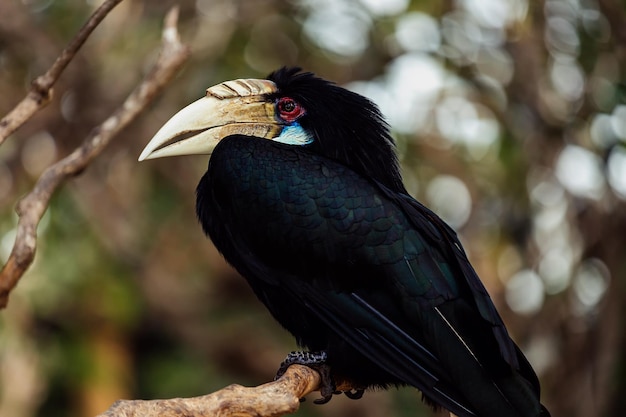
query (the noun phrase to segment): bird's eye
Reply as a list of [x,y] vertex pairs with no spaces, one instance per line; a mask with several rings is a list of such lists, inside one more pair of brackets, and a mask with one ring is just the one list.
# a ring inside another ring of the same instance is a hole
[[278,100],[277,105],[278,112],[281,119],[287,122],[292,122],[296,120],[304,114],[305,114],[305,110],[298,102],[291,98],[287,97],[283,97]]

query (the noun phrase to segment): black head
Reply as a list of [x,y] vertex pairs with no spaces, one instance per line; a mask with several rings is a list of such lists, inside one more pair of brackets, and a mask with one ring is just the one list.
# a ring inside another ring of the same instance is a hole
[[[340,87],[309,72],[301,72],[300,68],[290,68],[284,67],[268,75],[268,79],[274,82],[278,89],[278,93],[272,93],[269,97],[282,106],[285,98],[294,100],[301,108],[298,123],[314,140],[306,146],[314,152],[338,161],[351,168],[362,175],[376,180],[392,190],[400,192],[404,191],[393,139],[390,135],[388,126],[377,106],[365,97]],[[292,104],[287,100],[289,110],[293,108]]]

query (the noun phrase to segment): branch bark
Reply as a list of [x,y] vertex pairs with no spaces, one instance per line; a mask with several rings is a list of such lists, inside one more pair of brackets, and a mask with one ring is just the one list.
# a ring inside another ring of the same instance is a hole
[[[88,166],[103,150],[118,133],[135,119],[162,90],[174,76],[190,54],[189,48],[181,43],[177,32],[178,9],[174,8],[167,13],[162,38],[162,50],[153,68],[118,109],[100,125],[93,129],[80,146],[65,158],[46,169],[35,185],[32,191],[19,202],[16,208],[19,219],[15,244],[6,263],[0,272],[0,309],[6,307],[9,295],[25,271],[31,264],[35,254],[37,237],[36,228],[47,207],[54,191],[68,178],[78,174]],[[32,104],[45,99],[45,89],[39,86],[51,86],[60,73],[95,26],[94,16],[98,16],[98,23],[107,14],[102,10],[106,3],[110,9],[122,0],[105,1],[101,8],[96,11],[88,23],[57,61],[50,71],[44,75],[42,80],[30,95],[35,94],[40,99],[27,97],[24,101],[32,101],[26,107],[34,111],[44,104]],[[16,108],[5,120],[19,109]],[[3,135],[0,130],[0,144]]]
[[0,120],[0,145],[16,130],[24,123],[31,118],[33,114],[47,105],[51,100],[53,91],[52,87],[64,70],[93,31],[115,6],[116,6],[123,0],[106,0],[92,15],[84,26],[80,30],[70,43],[61,53],[50,68],[46,73],[36,78],[31,84],[31,89],[24,99],[10,112],[6,116]]
[[230,416],[243,417],[251,416],[260,417],[275,417],[296,412],[299,408],[300,398],[318,389],[320,381],[320,375],[313,369],[300,365],[292,365],[282,377],[278,380],[255,387],[245,387],[238,385],[231,385],[213,393],[202,396],[190,398],[179,398],[159,400],[121,400],[116,402],[106,411],[97,417],[204,417],[215,416],[226,417]]

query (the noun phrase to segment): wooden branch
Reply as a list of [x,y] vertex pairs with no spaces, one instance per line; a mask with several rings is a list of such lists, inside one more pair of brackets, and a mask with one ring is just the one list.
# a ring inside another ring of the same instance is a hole
[[[36,248],[36,228],[48,205],[53,192],[68,178],[79,173],[87,167],[96,156],[100,154],[113,138],[118,133],[136,118],[163,89],[190,55],[189,48],[181,43],[177,32],[178,8],[173,8],[166,16],[162,39],[162,48],[156,63],[150,72],[113,114],[99,126],[93,129],[80,146],[69,155],[44,171],[31,192],[18,203],[16,210],[19,217],[16,240],[10,256],[0,272],[0,308],[6,307],[9,294],[33,260]],[[108,1],[104,3],[116,3]]]
[[46,73],[38,77],[32,82],[30,91],[22,101],[0,121],[0,145],[16,130],[24,123],[31,118],[33,114],[47,105],[51,99],[53,91],[52,87],[67,66],[92,32],[114,7],[123,0],[106,0],[92,15],[84,26],[80,30],[70,43],[62,52],[50,68]]
[[230,416],[243,417],[251,416],[260,417],[275,417],[296,412],[299,408],[300,398],[318,389],[320,381],[320,376],[315,370],[301,365],[292,365],[282,377],[276,381],[264,384],[257,387],[245,387],[238,385],[231,385],[213,393],[198,397],[160,400],[121,400],[116,402],[106,411],[97,417],[205,417],[213,416],[226,417]]

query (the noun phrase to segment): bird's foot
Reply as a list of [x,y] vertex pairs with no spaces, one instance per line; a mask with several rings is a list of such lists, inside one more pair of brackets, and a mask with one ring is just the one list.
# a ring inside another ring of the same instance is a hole
[[304,365],[316,370],[318,366],[326,364],[327,354],[325,351],[316,352],[300,351],[291,351],[281,363],[276,375],[275,379],[279,378],[285,373],[289,366],[296,364]]
[[328,402],[332,399],[333,394],[340,394],[341,392],[336,390],[335,384],[331,374],[330,366],[326,363],[327,357],[327,353],[323,351],[317,352],[307,352],[295,351],[289,353],[283,362],[281,363],[276,375],[275,379],[280,378],[286,371],[288,367],[294,364],[300,364],[311,368],[315,370],[319,373],[321,378],[320,387],[320,391],[322,398],[313,401],[317,404],[324,404]]

